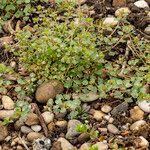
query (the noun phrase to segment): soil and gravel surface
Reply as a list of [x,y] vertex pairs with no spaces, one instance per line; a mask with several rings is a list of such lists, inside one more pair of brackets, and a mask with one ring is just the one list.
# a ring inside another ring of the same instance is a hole
[[[80,133],[76,131],[76,126],[83,124],[83,118],[69,120],[66,116],[67,112],[56,114],[47,110],[45,102],[50,98],[55,98],[57,94],[62,93],[64,89],[63,85],[56,81],[52,81],[37,88],[34,98],[32,99],[28,97],[25,99],[30,103],[31,111],[25,120],[16,120],[7,126],[3,126],[2,121],[0,121],[0,150],[78,150],[88,150],[92,145],[98,149],[90,149],[94,150],[150,150],[150,102],[144,101],[139,103],[135,102],[129,103],[114,99],[99,99],[95,94],[90,94],[89,102],[82,103],[82,109],[87,110],[89,118],[89,126],[99,133],[98,137],[91,139],[89,134],[85,133]],[[129,9],[130,13],[127,17],[128,21],[135,26],[137,35],[149,40],[150,38],[150,0],[146,0],[138,5],[137,0],[127,0],[119,4],[119,0],[115,2],[111,0],[85,0],[82,5],[86,5],[91,8],[94,12],[92,16],[95,20],[111,16],[115,16],[116,10],[124,7]],[[0,94],[0,99],[1,103],[0,108],[0,120],[4,119],[13,116],[17,96],[13,89],[16,83],[16,76],[5,76],[5,78],[14,82],[14,86],[12,85],[7,90]],[[18,73],[27,77],[28,73],[23,69],[16,57],[13,56],[11,52],[6,52],[3,46],[2,38],[0,38],[1,45],[0,46],[0,61],[14,68]],[[11,43],[13,36],[4,40],[7,43]],[[55,82],[59,87],[54,85]],[[0,36],[6,36],[6,34]]]

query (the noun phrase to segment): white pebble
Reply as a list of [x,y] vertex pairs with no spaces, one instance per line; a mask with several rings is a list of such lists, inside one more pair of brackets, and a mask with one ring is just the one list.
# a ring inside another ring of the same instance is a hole
[[33,131],[38,132],[42,130],[40,129],[42,129],[40,125],[32,125],[31,128]]
[[114,26],[118,24],[118,20],[114,17],[112,16],[110,16],[106,18],[105,19],[103,22],[103,24],[110,26]]
[[137,1],[133,4],[139,8],[149,8],[149,7],[148,3],[144,0],[141,0]]
[[150,100],[149,102],[145,100],[143,101],[138,102],[138,105],[144,112],[149,113],[150,113]]

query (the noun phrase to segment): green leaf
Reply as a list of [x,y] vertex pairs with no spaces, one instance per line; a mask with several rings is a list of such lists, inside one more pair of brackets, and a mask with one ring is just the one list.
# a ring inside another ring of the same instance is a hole
[[83,80],[82,84],[84,85],[88,85],[88,80]]
[[72,86],[73,81],[70,79],[66,81],[64,85],[64,87],[69,88]]
[[26,5],[23,11],[26,15],[28,15],[31,8],[31,5],[29,4],[27,5]]
[[17,12],[13,15],[17,18],[19,18],[23,16],[23,12],[19,10],[17,10]]
[[7,0],[1,0],[0,9],[4,9],[5,5],[6,7],[7,1]]
[[12,4],[8,5],[7,5],[5,9],[6,9],[6,11],[16,10],[14,9],[16,9],[14,5]]
[[15,91],[18,92],[22,91],[21,90],[21,87],[19,86],[17,87],[15,87]]
[[16,3],[19,4],[23,4],[24,2],[24,0],[17,0]]
[[80,124],[82,125],[78,124],[76,127],[76,131],[80,133],[86,133],[88,129],[86,124]]
[[30,0],[25,0],[25,3],[30,3]]
[[26,82],[22,79],[19,79],[17,80],[18,84],[24,85],[25,83]]

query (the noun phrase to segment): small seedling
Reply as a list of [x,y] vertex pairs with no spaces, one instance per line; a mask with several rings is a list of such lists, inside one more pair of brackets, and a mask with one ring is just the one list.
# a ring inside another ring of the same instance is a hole
[[80,125],[77,125],[76,130],[77,132],[81,133],[85,133],[90,136],[91,140],[93,140],[97,138],[98,136],[98,131],[95,130],[94,127],[89,127],[88,125],[84,124]]

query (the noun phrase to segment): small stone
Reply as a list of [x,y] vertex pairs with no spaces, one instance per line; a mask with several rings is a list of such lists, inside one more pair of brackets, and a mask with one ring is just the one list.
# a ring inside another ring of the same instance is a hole
[[149,143],[143,136],[139,136],[141,137],[136,138],[134,142],[134,143],[136,147],[136,148],[147,149],[149,147]]
[[39,124],[39,120],[38,116],[34,113],[30,113],[27,117],[27,120],[25,122],[26,125],[30,126],[34,125]]
[[52,122],[47,125],[49,126],[47,126],[49,131],[52,132],[54,131],[55,127],[55,126],[54,122]]
[[91,145],[90,143],[85,143],[83,144],[82,144],[79,150],[89,150],[89,149]]
[[32,141],[31,142],[39,138],[43,138],[44,137],[43,134],[36,132],[30,132],[27,136],[28,141]]
[[9,110],[14,109],[14,104],[13,100],[9,97],[7,96],[2,96],[2,102],[4,109],[5,109]]
[[16,148],[16,150],[24,150],[24,148],[20,145],[19,144]]
[[49,150],[62,150],[61,146],[61,142],[57,141],[55,142],[53,142],[52,148]]
[[130,126],[130,130],[139,130],[140,127],[144,125],[146,125],[146,121],[142,120],[140,120],[135,122]]
[[37,132],[41,131],[42,127],[39,125],[32,125],[31,128],[33,131]]
[[128,109],[128,103],[126,102],[124,102],[115,107],[113,109],[111,112],[112,115],[115,116],[119,115],[127,111]]
[[11,61],[10,63],[10,67],[15,68],[16,66],[16,62],[15,61]]
[[55,125],[61,128],[66,128],[67,126],[67,121],[63,120],[64,121],[58,121],[54,124],[57,124]]
[[137,106],[134,107],[134,108],[130,110],[130,117],[135,121],[142,120],[144,117],[144,112]]
[[119,132],[118,128],[114,125],[112,124],[108,124],[107,128],[110,133],[114,134],[118,134]]
[[108,130],[106,129],[108,128],[98,128],[98,129],[101,133],[106,134]]
[[78,142],[82,144],[90,139],[90,137],[87,133],[84,133],[80,134],[78,138]]
[[41,84],[37,89],[36,92],[35,96],[37,101],[41,103],[45,103],[50,99],[51,99],[55,98],[57,94],[59,94],[63,92],[64,88],[61,82],[60,82],[56,80],[52,80],[46,83]]
[[115,16],[119,17],[123,17],[126,16],[131,12],[129,8],[127,7],[123,7],[118,9],[115,11]]
[[108,105],[106,105],[106,104],[102,106],[101,111],[105,113],[109,113],[112,109],[112,107]]
[[108,121],[109,121],[109,120],[111,116],[107,115],[106,114],[103,118]]
[[114,122],[114,118],[110,117],[109,121],[107,122],[112,123]]
[[8,135],[8,132],[7,127],[2,124],[2,122],[0,122],[0,142],[4,140]]
[[33,150],[50,150],[51,144],[51,140],[48,138],[40,138],[42,139],[38,139],[34,140],[33,145]]
[[150,113],[150,101],[147,101],[146,100],[138,102],[138,105],[144,112],[149,113]]
[[14,112],[14,110],[0,110],[0,119],[9,118],[13,116]]
[[144,32],[147,34],[150,34],[150,24],[149,26],[145,28]]
[[[97,100],[99,97],[99,95],[95,93],[91,92],[90,93],[84,94],[73,94],[72,96],[74,100],[75,98],[75,100],[80,98],[81,101],[84,102],[91,102]],[[82,97],[83,98],[81,98],[81,97]]]
[[82,123],[78,120],[72,119],[74,120],[69,120],[67,129],[66,138],[67,139],[73,139],[78,135],[80,134],[76,131],[76,129],[77,125],[81,125]]
[[70,142],[69,144],[69,140],[68,142],[65,138],[59,138],[58,141],[59,143],[60,141],[62,150],[75,150],[75,148]]
[[103,142],[98,142],[91,147],[97,147],[98,149],[99,150],[108,150],[108,144]]
[[25,134],[27,134],[31,132],[32,132],[34,131],[30,128],[26,126],[22,126],[21,128],[21,132]]
[[7,136],[5,139],[6,142],[8,142],[13,138],[11,136]]
[[48,111],[44,111],[46,112],[42,113],[42,115],[46,124],[50,124],[48,123],[53,122],[54,116],[54,114]]
[[105,115],[102,111],[94,110],[93,117],[95,119],[98,121],[101,121]]
[[105,19],[103,22],[103,24],[110,26],[114,26],[118,24],[118,20],[113,16],[110,16],[106,18]]
[[87,0],[76,0],[77,5],[81,5],[85,3]]
[[148,3],[144,0],[141,0],[137,1],[133,4],[139,8],[149,8],[149,7]]

